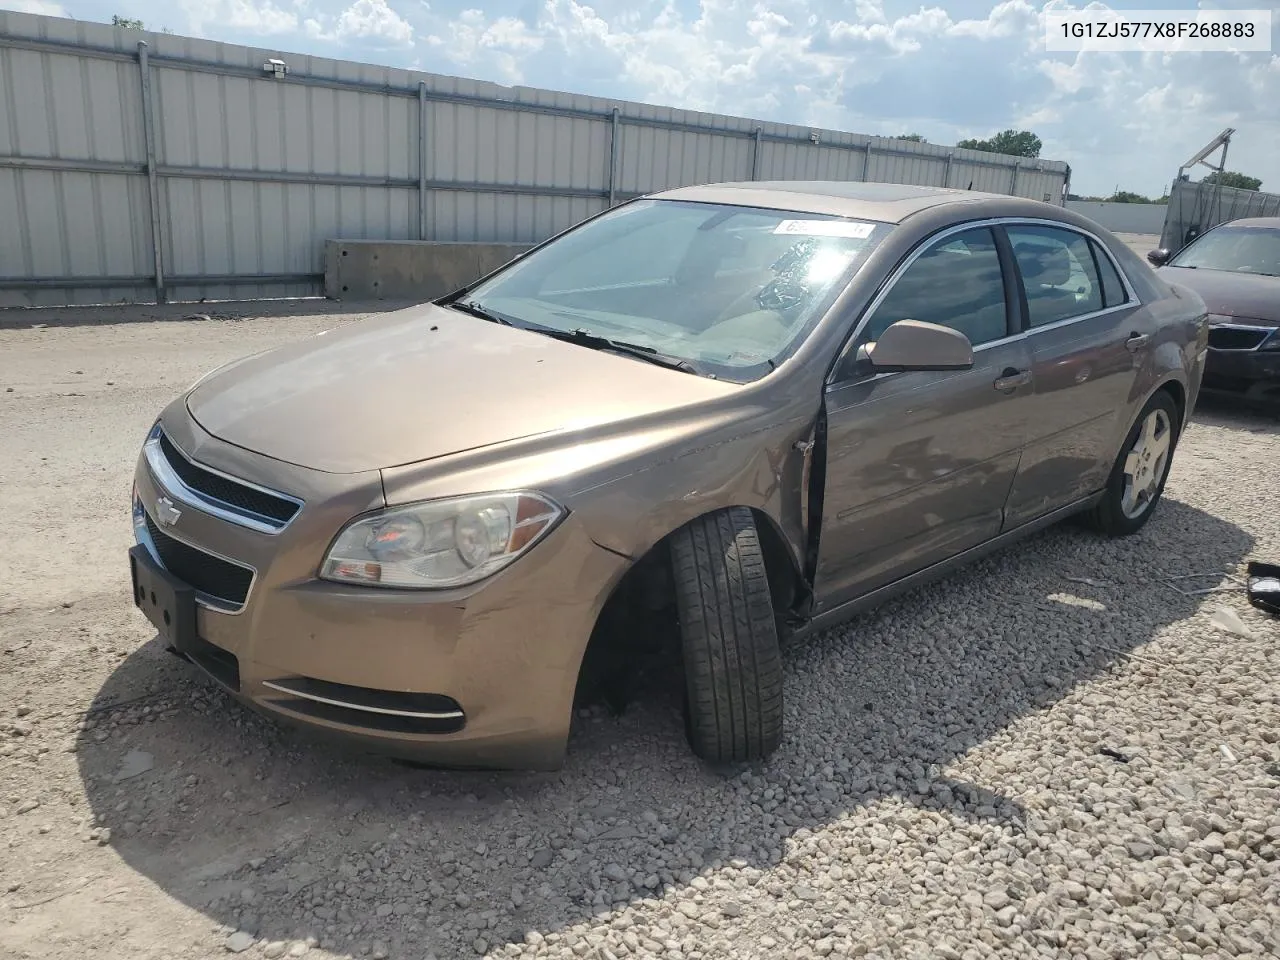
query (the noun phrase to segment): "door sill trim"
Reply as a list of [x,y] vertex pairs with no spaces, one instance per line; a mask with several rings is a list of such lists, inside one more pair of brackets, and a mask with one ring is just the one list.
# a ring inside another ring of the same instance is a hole
[[946,575],[986,555],[1095,505],[1106,495],[1104,489],[990,539],[953,556],[815,615],[804,625],[796,628],[790,635],[793,639],[803,639],[876,606],[900,594]]

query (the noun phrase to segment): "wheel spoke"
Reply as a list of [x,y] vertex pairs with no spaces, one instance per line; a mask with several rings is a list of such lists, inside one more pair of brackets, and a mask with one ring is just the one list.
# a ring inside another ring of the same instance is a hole
[[1148,447],[1150,453],[1153,460],[1158,460],[1164,456],[1169,450],[1171,434],[1170,430],[1166,429],[1153,438]]
[[1158,417],[1157,413],[1153,412],[1144,421],[1139,443],[1139,449],[1149,449],[1155,437],[1157,427]]
[[1132,516],[1137,506],[1137,491],[1136,484],[1131,480],[1125,484],[1121,497],[1121,507],[1123,512],[1127,515]]
[[1136,477],[1141,464],[1141,458],[1139,452],[1133,451],[1126,456],[1123,472],[1130,477]]

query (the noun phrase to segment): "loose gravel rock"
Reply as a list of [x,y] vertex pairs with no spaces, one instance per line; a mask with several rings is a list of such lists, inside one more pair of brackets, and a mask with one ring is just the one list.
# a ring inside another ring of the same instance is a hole
[[[265,317],[267,305],[253,305],[258,320],[0,328],[0,346],[15,393],[0,395],[0,509],[11,572],[0,591],[0,704],[13,704],[0,726],[0,941],[16,955],[66,960],[225,956],[446,960],[469,957],[586,958],[1052,958],[1273,956],[1280,952],[1280,625],[1248,606],[1239,589],[1188,597],[1168,578],[1211,573],[1207,587],[1280,548],[1280,430],[1272,418],[1205,405],[1181,443],[1164,503],[1141,536],[1110,542],[1062,525],[787,652],[787,738],[778,756],[753,768],[709,771],[683,745],[677,690],[653,685],[619,717],[592,708],[576,718],[569,764],[560,774],[451,773],[411,769],[337,749],[244,711],[158,646],[127,600],[127,491],[138,444],[158,409],[209,366],[349,321],[340,315]],[[1246,624],[1248,637],[1214,627],[1219,606]]]

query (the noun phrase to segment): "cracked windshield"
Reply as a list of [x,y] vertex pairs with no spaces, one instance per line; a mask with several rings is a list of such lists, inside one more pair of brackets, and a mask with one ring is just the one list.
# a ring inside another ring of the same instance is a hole
[[580,343],[610,349],[598,337],[685,362],[689,371],[744,383],[762,376],[793,352],[888,229],[888,225],[819,215],[692,202],[644,201],[630,204],[589,223],[471,292],[466,301],[517,325],[566,333],[581,331]]

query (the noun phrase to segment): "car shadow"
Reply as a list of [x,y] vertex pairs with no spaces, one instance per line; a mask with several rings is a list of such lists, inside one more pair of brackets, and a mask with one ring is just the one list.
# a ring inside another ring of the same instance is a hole
[[360,953],[381,942],[391,957],[453,956],[563,929],[677,887],[722,864],[765,870],[781,861],[789,843],[860,808],[885,802],[923,806],[952,817],[998,822],[1020,832],[1034,814],[993,783],[973,782],[951,770],[972,749],[1111,669],[1167,626],[1194,614],[1204,597],[1187,596],[1160,578],[1234,568],[1254,545],[1248,533],[1210,514],[1167,498],[1141,535],[1106,541],[1066,523],[791,648],[786,659],[787,737],[778,755],[750,770],[715,771],[697,762],[684,743],[675,684],[647,689],[618,717],[596,708],[579,712],[565,770],[541,774],[429,771],[346,753],[243,709],[152,641],[125,659],[97,695],[76,753],[87,797],[119,857],[163,890],[227,927],[274,941],[311,937],[338,953]]

